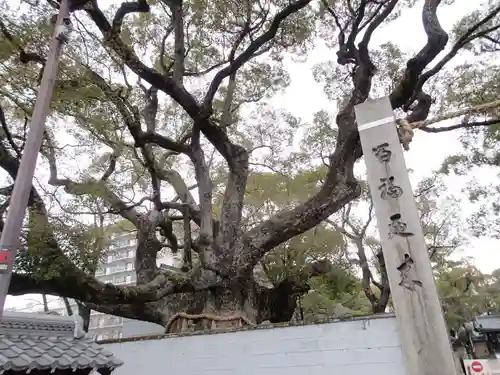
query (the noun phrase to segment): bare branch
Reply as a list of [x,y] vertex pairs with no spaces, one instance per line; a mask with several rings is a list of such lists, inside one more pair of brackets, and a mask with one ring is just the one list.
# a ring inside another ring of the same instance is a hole
[[128,46],[123,41],[117,31],[113,29],[102,10],[98,7],[95,1],[91,8],[85,10],[104,36],[104,43],[115,51],[127,66],[142,79],[148,82],[152,85],[168,94],[193,118],[199,117],[200,111],[196,100],[185,88],[178,85],[172,78],[163,75],[154,69],[142,63],[136,53]]
[[[334,227],[336,231],[338,231],[345,236],[351,240],[355,240],[359,237],[355,234],[350,232],[346,229],[344,225],[339,225],[332,220],[330,219],[326,219],[325,222],[326,222]],[[345,221],[343,221],[343,224],[345,224]]]
[[365,295],[369,300],[372,306],[376,306],[378,300],[372,290],[371,285],[371,281],[373,280],[373,276],[367,259],[362,240],[362,237],[354,241],[356,247],[362,273],[362,284]]
[[250,45],[237,57],[231,62],[229,66],[219,71],[212,81],[203,101],[203,105],[204,111],[211,112],[213,99],[220,85],[224,79],[234,73],[242,66],[253,57],[254,53],[258,51],[263,46],[274,38],[282,22],[290,15],[297,12],[307,6],[312,0],[299,0],[291,3],[275,15],[275,16],[268,30],[250,43]]
[[164,324],[161,313],[158,314],[157,303],[133,304],[112,304],[114,305],[92,303],[86,302],[85,306],[93,310],[106,314],[114,315],[134,319],[141,319],[139,320],[159,324]]
[[442,0],[425,0],[422,12],[422,17],[424,29],[427,35],[427,43],[416,55],[407,62],[407,67],[400,81],[390,96],[391,103],[394,108],[399,108],[406,104],[412,97],[415,91],[415,88],[420,75],[425,68],[445,47],[448,41],[448,35],[441,26],[437,14],[437,8]]
[[360,50],[366,49],[373,33],[380,25],[390,14],[393,11],[399,0],[392,0],[387,2],[387,4],[382,12],[379,13],[381,7],[378,7],[377,11],[373,14],[378,14],[368,25],[362,40],[359,45]]
[[190,216],[190,212],[188,208],[186,208],[183,213],[184,219],[184,233],[183,256],[183,271],[186,271],[192,268],[192,253],[191,255],[192,247],[191,231],[190,222],[191,224]]
[[200,145],[200,131],[199,124],[194,123],[191,148],[192,150],[191,157],[195,170],[196,177],[199,187],[198,186],[201,216],[199,240],[201,246],[207,247],[210,246],[213,241],[212,199],[212,183],[207,165],[205,159],[203,151]]
[[338,29],[338,34],[339,32],[338,38],[338,42],[339,46],[341,46],[345,44],[345,32],[346,26],[342,26],[340,20],[338,16],[333,9],[329,5],[327,0],[322,0],[323,5],[328,12],[334,19],[334,21]]
[[157,301],[166,296],[177,293],[200,291],[209,289],[213,285],[201,283],[197,284],[191,280],[189,276],[182,277],[178,275],[171,279],[164,273],[160,273],[149,283],[137,286],[122,287],[100,282],[70,264],[62,264],[66,272],[63,276],[55,276],[49,279],[36,279],[32,275],[16,273],[13,274],[9,290],[9,294],[13,295],[34,294],[42,293],[53,294],[101,305],[130,304],[138,304]]
[[468,122],[442,127],[423,127],[418,129],[428,133],[438,133],[450,131],[458,129],[467,129],[471,128],[484,127],[500,124],[500,119],[496,118],[498,119],[494,119],[476,122]]
[[164,60],[165,58],[166,41],[174,29],[174,28],[171,24],[167,29],[162,39],[161,45],[160,48],[160,57],[159,55],[160,62],[163,72],[163,74],[167,75],[170,70],[171,67],[167,67]]
[[368,213],[368,217],[365,223],[361,229],[360,231],[360,235],[364,237],[368,228],[370,224],[373,219],[373,216],[374,204],[372,199],[370,199],[370,203]]
[[[233,207],[237,208],[242,204],[244,187],[238,186],[246,181],[246,175],[248,168],[248,155],[245,149],[232,143],[225,132],[215,124],[205,115],[201,116],[201,111],[195,99],[182,87],[168,77],[164,77],[159,73],[143,64],[130,47],[126,46],[116,33],[112,29],[104,14],[95,6],[87,11],[105,37],[105,41],[124,61],[134,72],[154,86],[168,94],[183,107],[186,112],[192,117],[208,139],[224,157],[228,163],[231,173],[229,185],[233,187],[231,191],[236,193],[235,198],[240,202]],[[269,29],[267,36],[263,35],[258,43],[263,44],[270,37],[275,34],[281,20]],[[234,220],[232,224],[235,228],[239,223],[239,215],[232,208],[227,216]],[[244,62],[244,53],[237,58],[240,67]],[[290,7],[288,11],[292,14],[294,7]],[[281,13],[282,19],[289,14]],[[250,55],[256,51],[246,50]],[[310,2],[303,0],[303,6]],[[254,44],[254,48],[258,48],[258,44]],[[231,234],[235,230],[229,230]]]
[[44,152],[44,156],[46,157],[49,164],[50,177],[48,183],[53,186],[63,186],[66,192],[74,195],[91,194],[100,194],[109,206],[123,217],[135,225],[139,224],[137,223],[138,213],[134,208],[129,207],[113,192],[106,186],[105,180],[97,181],[88,181],[80,183],[77,183],[69,179],[59,179],[57,171],[57,163],[53,138],[48,128],[45,133],[46,148],[47,152]]
[[380,294],[378,304],[379,311],[375,312],[385,312],[385,308],[386,308],[389,301],[390,295],[390,287],[389,283],[387,270],[382,250],[380,250],[376,255],[379,267],[379,271],[381,276],[380,286],[377,285],[380,291]]
[[100,180],[104,182],[106,182],[109,178],[114,172],[116,168],[116,163],[119,156],[119,152],[115,150],[110,156],[110,162],[108,167],[105,172],[102,176]]
[[162,0],[170,9],[172,13],[172,21],[174,33],[174,52],[173,75],[173,81],[182,86],[185,67],[184,61],[185,57],[184,27],[183,4],[182,0]]
[[125,16],[131,13],[138,12],[146,13],[150,11],[150,7],[146,0],[137,0],[139,1],[127,2],[123,2],[118,9],[114,17],[111,30],[112,34],[121,34],[121,29]]
[[16,153],[18,157],[21,157],[21,151],[15,142],[9,129],[7,125],[7,124],[4,111],[2,106],[0,104],[0,124],[2,129],[9,144]]
[[229,79],[226,96],[224,102],[223,110],[220,123],[222,127],[229,127],[232,123],[232,111],[231,109],[236,88],[236,74],[232,74]]
[[500,11],[500,6],[498,6],[485,17],[469,28],[457,41],[452,48],[435,66],[424,73],[420,76],[415,86],[414,93],[418,93],[426,82],[430,78],[436,74],[450,61],[456,56],[461,49],[474,40],[485,36],[490,32],[500,28],[500,24],[481,32],[476,32],[480,27],[488,22],[496,16]]
[[[44,242],[37,241],[37,246],[43,255],[41,260],[47,262],[58,261],[60,272],[51,278],[37,279],[32,275],[15,273],[11,281],[9,293],[15,295],[30,293],[39,293],[54,294],[74,298],[81,301],[87,301],[95,303],[137,303],[155,301],[169,294],[205,289],[207,285],[197,284],[191,275],[181,278],[177,277],[172,280],[164,274],[156,274],[149,283],[136,287],[120,287],[100,282],[75,266],[61,251],[54,236],[52,226],[48,219],[47,212],[43,201],[36,190],[32,188],[29,204],[30,220],[37,220],[37,228],[42,228],[43,236]],[[49,147],[46,156],[50,162],[51,181],[70,190],[85,191],[85,184],[76,184],[69,180],[62,180],[57,177],[57,171],[55,163],[55,155],[53,147]],[[19,168],[19,161],[11,156],[0,142],[0,166],[15,179]],[[108,199],[108,203],[121,209],[124,205],[113,193],[108,191],[103,183],[93,183],[102,189],[104,199]],[[131,216],[135,211],[130,209],[125,211],[125,216]],[[47,131],[46,138],[50,146],[52,139]],[[136,222],[135,217],[130,218]]]

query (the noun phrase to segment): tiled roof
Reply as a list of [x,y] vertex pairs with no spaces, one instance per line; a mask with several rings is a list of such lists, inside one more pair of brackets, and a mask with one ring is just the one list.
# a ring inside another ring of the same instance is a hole
[[31,334],[60,335],[73,336],[74,328],[75,327],[73,319],[71,317],[47,314],[41,314],[14,312],[4,312],[3,316],[0,320],[0,332],[7,330],[11,333],[16,333],[20,334],[29,332]]
[[496,314],[498,315],[485,315],[476,317],[476,329],[480,332],[500,332],[500,315]]
[[65,317],[41,314],[17,313],[9,313],[5,312],[0,323],[0,373],[8,370],[21,371],[52,369],[95,369],[106,368],[113,369],[124,364],[112,354],[90,338],[73,338],[74,323],[70,317]]

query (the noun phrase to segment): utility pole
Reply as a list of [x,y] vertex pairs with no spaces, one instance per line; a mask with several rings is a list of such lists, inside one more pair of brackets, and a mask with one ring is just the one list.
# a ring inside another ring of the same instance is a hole
[[456,375],[457,371],[445,322],[433,274],[427,248],[398,133],[393,110],[389,98],[385,97],[357,105],[355,110],[360,138],[367,170],[367,178],[374,205],[391,292],[397,318],[403,351],[405,356],[408,375]]
[[70,0],[61,0],[50,48],[37,97],[30,127],[10,201],[5,224],[0,239],[0,319],[2,318],[6,298],[8,293],[13,267],[14,260],[20,243],[20,234],[32,186],[32,182],[39,152],[42,144],[46,118],[48,116],[58,69],[59,61],[63,46],[63,42],[56,38],[58,34],[58,25],[62,24],[64,19],[68,19],[70,14],[69,4]]

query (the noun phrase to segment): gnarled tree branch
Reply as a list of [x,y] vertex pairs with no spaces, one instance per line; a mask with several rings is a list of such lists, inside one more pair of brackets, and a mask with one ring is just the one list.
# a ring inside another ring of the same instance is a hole
[[390,96],[391,103],[394,108],[399,108],[406,104],[407,106],[411,105],[411,101],[408,103],[414,94],[419,77],[428,64],[433,61],[436,56],[444,49],[448,41],[448,35],[441,26],[437,14],[437,9],[442,0],[425,0],[422,12],[423,25],[427,36],[427,43],[416,55],[407,62],[407,66],[400,81]]

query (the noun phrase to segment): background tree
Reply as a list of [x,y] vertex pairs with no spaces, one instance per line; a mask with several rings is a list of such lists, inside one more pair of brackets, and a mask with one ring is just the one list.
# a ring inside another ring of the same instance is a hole
[[[341,209],[339,213],[332,216],[327,222],[343,235],[346,242],[351,246],[346,247],[345,255],[350,263],[359,267],[363,291],[371,306],[371,313],[381,313],[386,311],[390,302],[390,287],[377,228],[373,225],[374,218],[373,205],[366,181],[362,183],[362,194],[360,199],[349,203]],[[420,219],[429,251],[429,256],[434,267],[441,267],[443,263],[447,262],[456,249],[465,244],[465,238],[461,233],[462,224],[460,220],[458,206],[453,197],[444,195],[445,189],[442,179],[434,177],[422,180],[416,187],[414,195],[420,215]]]
[[[498,143],[500,133],[499,108],[490,111],[491,116],[477,115],[466,115],[461,117],[461,123],[440,129],[427,129],[428,132],[439,132],[462,128],[459,139],[463,147],[463,151],[454,155],[450,155],[444,162],[440,172],[447,175],[458,176],[470,181],[463,193],[468,195],[475,208],[469,215],[469,226],[477,237],[486,236],[498,238],[500,225],[498,200],[500,191],[498,181],[499,152]],[[452,109],[471,107],[479,104],[498,100],[500,89],[497,81],[500,74],[500,67],[497,56],[500,49],[500,34],[493,15],[481,25],[477,31],[485,36],[466,46],[467,62],[456,63],[456,71],[462,73],[455,79],[451,79],[450,72],[443,76],[443,80],[446,84],[439,82],[440,91],[437,110],[443,112]],[[485,15],[484,9],[479,9],[464,17],[452,30],[451,36],[458,44],[465,30]]]
[[[303,286],[298,296],[300,303],[296,310],[296,320],[316,321],[337,315],[349,309],[350,313],[361,313],[367,311],[365,301],[359,298],[361,288],[356,274],[356,270],[345,256],[347,243],[337,229],[323,223],[312,229],[281,244],[263,258],[263,278],[275,285],[283,285],[287,282]],[[281,173],[269,172],[252,173],[249,177],[245,198],[247,215],[244,215],[243,222],[249,226],[292,206],[317,192],[323,174],[321,170],[305,170],[292,176]],[[311,278],[311,268],[326,260],[330,265],[328,270]]]
[[[127,220],[137,231],[136,269],[138,286],[124,287],[98,282],[79,260],[80,244],[66,240],[68,227],[57,226],[58,210],[50,210],[40,186],[33,186],[23,248],[26,260],[17,264],[10,290],[10,294],[43,293],[71,297],[98,311],[159,323],[169,330],[183,330],[188,322],[195,322],[195,329],[290,319],[295,309],[297,295],[305,291],[300,283],[287,281],[264,285],[254,276],[262,258],[298,235],[307,233],[363,192],[354,174],[354,165],[362,155],[353,108],[373,95],[389,94],[393,108],[410,122],[426,119],[432,107],[431,83],[445,71],[446,64],[465,47],[472,48],[495,36],[500,26],[498,4],[485,4],[483,9],[452,36],[451,47],[440,60],[436,57],[447,48],[449,37],[436,16],[441,0],[425,0],[419,3],[428,42],[414,55],[406,58],[392,44],[379,47],[370,44],[374,31],[396,18],[401,10],[415,3],[403,0],[328,2],[267,0],[259,2],[148,1],[140,0],[102,9],[96,0],[90,0],[74,15],[77,26],[75,41],[65,50],[42,153],[47,173],[39,173],[54,190],[59,201],[80,208],[89,196],[105,208],[104,223],[115,223],[117,216]],[[0,165],[12,182],[17,173],[21,154],[52,27],[49,21],[58,5],[53,1],[15,7],[10,2],[2,1],[0,71],[3,84],[0,93],[2,99]],[[337,85],[338,112],[321,160],[288,152],[302,123],[288,114],[272,107],[266,99],[283,89],[290,81],[283,64],[285,54],[305,55],[316,34],[328,40],[337,62],[331,72]],[[299,173],[298,162],[324,163],[322,181],[314,194],[248,226],[242,222],[246,208],[245,195],[249,174],[262,159],[270,159],[292,175]],[[181,275],[158,269],[155,258],[164,249],[183,253],[184,267]],[[308,266],[304,278],[330,271],[329,263],[324,261]],[[172,221],[182,222],[185,229],[182,242],[172,235]],[[6,187],[3,208],[5,212],[11,186]],[[216,208],[215,197],[222,192],[222,200]],[[89,225],[84,216],[78,218],[82,225]],[[192,222],[197,227],[192,236]]]

